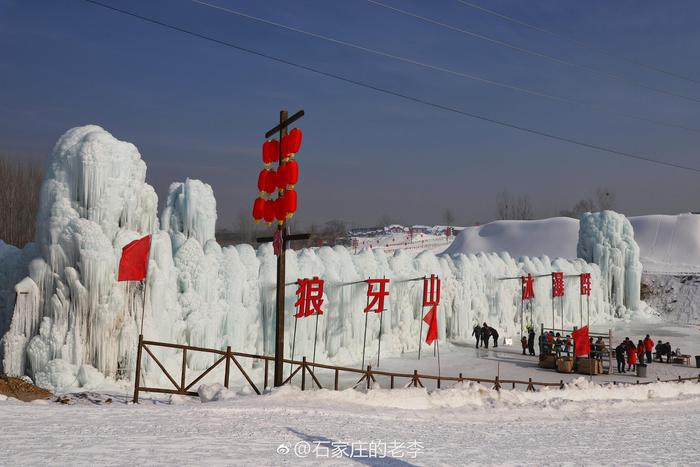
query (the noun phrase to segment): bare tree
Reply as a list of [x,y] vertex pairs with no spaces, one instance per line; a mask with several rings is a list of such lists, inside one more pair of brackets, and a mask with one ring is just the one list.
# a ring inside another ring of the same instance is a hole
[[581,199],[570,209],[561,210],[560,214],[561,216],[570,217],[577,219],[581,218],[581,215],[587,212],[591,212],[595,211],[595,203],[590,199]]
[[0,157],[0,239],[10,244],[21,247],[34,240],[36,217],[38,210],[43,171],[39,163],[31,161],[13,161]]
[[610,210],[614,209],[615,205],[616,197],[614,192],[605,187],[599,187],[596,191],[596,197],[598,210]]
[[451,211],[450,209],[447,209],[444,214],[443,216],[445,223],[446,226],[453,226],[455,222],[455,217]]
[[523,195],[516,197],[504,190],[497,195],[497,218],[503,220],[528,220],[534,218],[534,212],[529,198],[527,195]]

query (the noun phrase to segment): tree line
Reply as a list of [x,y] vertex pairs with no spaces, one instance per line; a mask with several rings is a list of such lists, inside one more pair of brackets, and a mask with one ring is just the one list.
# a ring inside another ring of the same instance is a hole
[[35,161],[13,160],[0,156],[0,240],[21,248],[34,240],[36,219],[39,203],[41,185],[43,178],[43,169],[41,164]]

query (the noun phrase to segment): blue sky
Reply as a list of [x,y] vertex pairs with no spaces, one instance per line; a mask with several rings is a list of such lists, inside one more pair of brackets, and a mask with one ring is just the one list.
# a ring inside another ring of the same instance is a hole
[[[79,0],[0,1],[0,154],[46,160],[56,139],[69,127],[98,123],[118,138],[136,144],[148,166],[147,179],[164,199],[169,183],[195,177],[212,184],[218,201],[219,227],[233,227],[239,212],[249,212],[261,163],[259,153],[265,130],[274,125],[280,109],[307,111],[299,125],[306,134],[300,160],[298,223],[306,224],[337,218],[368,225],[387,215],[404,223],[440,223],[447,208],[465,225],[494,219],[496,194],[503,190],[530,196],[538,217],[550,216],[595,192],[602,185],[616,192],[619,210],[631,215],[699,210],[700,174],[629,160],[470,119],[322,77],[114,13]],[[185,0],[157,1],[103,0],[109,4],[226,41],[368,83],[489,117],[568,137],[681,164],[700,166],[697,150],[700,132],[668,128],[614,115],[628,113],[700,129],[700,104],[643,89],[582,70],[516,52],[388,11],[362,0],[210,1],[221,6],[423,62],[543,92],[584,100],[604,109],[582,107],[526,95],[353,50],[216,11]],[[484,6],[618,54],[699,79],[700,4],[692,1],[568,1],[472,0]],[[700,85],[647,70],[481,13],[452,0],[381,0],[386,3],[462,28],[609,72],[652,86],[700,99]]]

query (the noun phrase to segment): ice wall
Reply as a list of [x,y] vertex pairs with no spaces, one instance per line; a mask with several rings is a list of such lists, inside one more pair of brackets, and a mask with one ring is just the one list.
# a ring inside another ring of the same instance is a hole
[[614,307],[625,307],[632,310],[638,309],[640,305],[640,290],[642,267],[639,248],[634,238],[634,233],[631,223],[624,215],[611,211],[604,211],[593,213],[586,213],[581,217],[577,250],[578,256],[586,261],[599,265],[606,295],[606,300]]
[[[215,240],[216,202],[210,186],[194,179],[171,185],[159,224],[156,214],[157,197],[145,180],[146,167],[134,145],[119,141],[98,126],[87,126],[69,130],[56,144],[43,186],[36,243],[22,250],[0,247],[0,267],[2,354],[3,368],[9,374],[28,374],[40,385],[58,390],[98,386],[105,378],[133,378],[136,344],[141,325],[147,339],[264,354],[273,354],[276,259],[269,244],[255,250],[249,245],[221,248]],[[567,274],[592,273],[593,290],[589,310],[580,308],[577,279],[571,280],[564,304],[564,323],[570,325],[612,314],[600,266],[576,260],[522,257],[516,260],[507,254],[437,255],[427,252],[414,256],[399,251],[389,255],[380,250],[364,250],[355,255],[341,246],[287,251],[286,283],[304,277],[318,276],[325,279],[324,315],[319,318],[317,360],[356,364],[361,359],[367,284],[348,284],[371,277],[390,278],[390,294],[382,320],[382,354],[395,355],[419,348],[422,282],[410,280],[436,273],[442,280],[442,301],[438,312],[440,340],[470,340],[473,324],[486,322],[498,329],[502,337],[517,337],[520,329],[520,282],[501,278],[562,271]],[[154,233],[146,289],[135,283],[118,283],[115,276],[122,246],[147,233]],[[552,318],[550,277],[537,278],[532,309],[525,314],[525,322],[561,323],[558,309]],[[295,356],[311,356],[316,318],[298,319]],[[291,354],[295,286],[289,286],[286,303],[286,355]],[[367,358],[375,356],[380,323],[379,314],[368,315]],[[179,372],[181,353],[170,349],[153,349],[166,368]],[[151,359],[144,358],[145,384],[169,384]],[[188,356],[188,371],[196,373],[213,361],[213,357],[192,351]],[[595,257],[608,274],[607,257]]]

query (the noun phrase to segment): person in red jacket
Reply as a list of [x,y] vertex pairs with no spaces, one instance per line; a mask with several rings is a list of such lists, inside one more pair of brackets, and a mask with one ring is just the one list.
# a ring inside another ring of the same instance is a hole
[[649,334],[647,334],[644,340],[644,344],[647,362],[649,365],[652,361],[652,353],[654,349],[654,345],[655,345],[654,341],[651,339]]
[[637,354],[637,358],[638,364],[644,364],[644,360],[645,348],[643,341],[640,339],[638,342],[637,349],[636,347]]
[[636,370],[637,358],[637,350],[635,346],[631,340],[627,343],[627,350],[626,348],[627,355],[628,371]]

